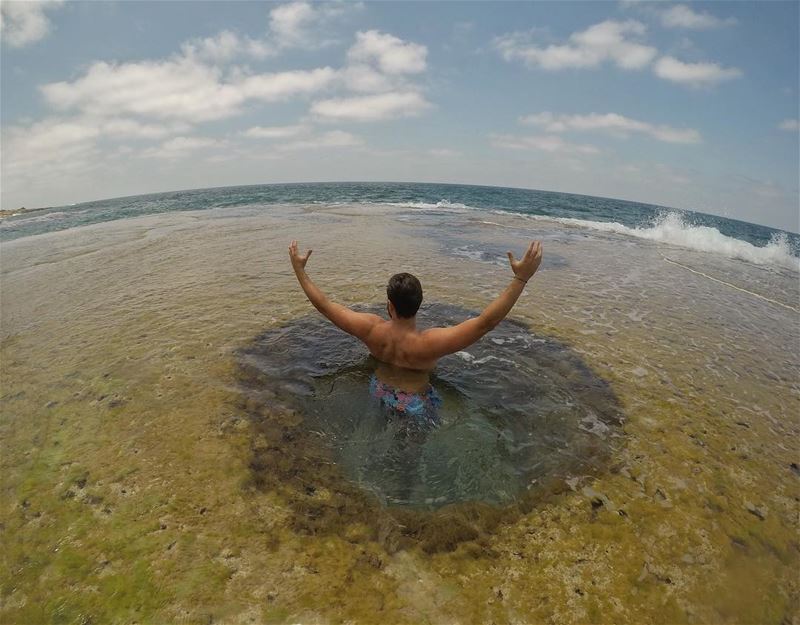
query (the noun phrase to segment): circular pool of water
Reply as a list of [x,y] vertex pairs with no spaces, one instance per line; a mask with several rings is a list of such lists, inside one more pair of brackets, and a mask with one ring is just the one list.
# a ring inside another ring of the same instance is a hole
[[[551,338],[537,335],[521,324],[507,320],[469,349],[441,359],[430,380],[443,399],[438,426],[422,428],[388,414],[369,393],[369,379],[377,363],[359,342],[316,315],[265,332],[238,353],[243,390],[256,404],[293,409],[301,420],[298,426],[306,443],[294,451],[300,464],[307,445],[320,445],[349,482],[387,506],[434,508],[461,502],[480,502],[502,506],[554,479],[588,474],[600,467],[621,438],[622,413],[610,385],[594,374],[569,347]],[[436,304],[424,307],[419,316],[425,327],[453,325],[475,314],[453,306]],[[270,419],[267,409],[257,418]]]

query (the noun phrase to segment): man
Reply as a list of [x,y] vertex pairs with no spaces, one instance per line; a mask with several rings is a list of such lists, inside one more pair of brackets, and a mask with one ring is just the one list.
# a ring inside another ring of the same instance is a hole
[[393,275],[387,287],[387,303],[388,321],[377,315],[357,312],[329,300],[308,277],[304,269],[313,250],[301,256],[295,239],[289,246],[290,259],[297,278],[310,302],[326,317],[341,329],[364,342],[371,353],[380,363],[371,382],[372,393],[395,412],[431,419],[436,407],[441,401],[429,382],[429,375],[439,358],[464,349],[478,340],[505,318],[520,296],[526,284],[538,269],[542,259],[542,249],[540,241],[531,241],[522,259],[516,261],[511,251],[507,253],[514,276],[504,291],[478,316],[451,327],[430,329],[419,332],[416,327],[416,314],[422,301],[422,288],[417,278],[407,272]]

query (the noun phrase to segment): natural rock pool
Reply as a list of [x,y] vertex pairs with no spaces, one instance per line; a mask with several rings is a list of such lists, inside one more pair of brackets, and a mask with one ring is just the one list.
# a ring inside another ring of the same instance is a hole
[[[530,494],[535,494],[561,480],[599,470],[622,439],[622,413],[609,384],[592,373],[589,367],[563,343],[537,335],[522,324],[507,320],[471,348],[440,360],[431,381],[443,399],[438,426],[421,428],[405,420],[392,418],[369,393],[369,378],[376,364],[360,342],[345,334],[319,315],[300,319],[260,335],[252,345],[240,351],[243,388],[256,405],[261,397],[267,414],[279,407],[293,408],[302,420],[288,445],[297,455],[298,472],[302,474],[306,445],[325,449],[346,479],[372,495],[381,505],[430,509],[464,501],[503,505]],[[420,322],[428,327],[454,325],[476,313],[450,305],[434,304],[420,310]],[[305,478],[314,483],[314,476],[307,470]],[[269,463],[260,463],[264,471],[270,471]]]

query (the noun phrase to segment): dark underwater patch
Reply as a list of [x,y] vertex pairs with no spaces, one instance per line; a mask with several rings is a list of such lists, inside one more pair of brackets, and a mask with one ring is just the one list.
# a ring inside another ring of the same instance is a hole
[[[444,399],[440,427],[410,435],[407,427],[386,415],[368,393],[368,381],[375,363],[362,344],[315,314],[264,333],[238,352],[242,408],[250,416],[255,433],[250,467],[253,488],[281,493],[293,508],[292,528],[299,533],[352,535],[354,540],[377,540],[390,551],[419,544],[426,552],[449,551],[462,544],[483,554],[487,536],[499,523],[511,521],[534,508],[539,502],[564,490],[566,478],[600,473],[622,440],[622,412],[608,383],[596,376],[574,351],[559,341],[532,333],[526,326],[508,320],[463,353],[442,359],[431,380]],[[424,307],[419,316],[425,326],[453,325],[475,314],[455,306],[436,304]]]

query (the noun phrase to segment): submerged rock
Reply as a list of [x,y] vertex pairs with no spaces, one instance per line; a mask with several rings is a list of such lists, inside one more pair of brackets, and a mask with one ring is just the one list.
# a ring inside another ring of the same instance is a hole
[[766,512],[752,503],[748,501],[745,504],[745,509],[750,513],[757,517],[761,520],[765,520],[766,516]]

